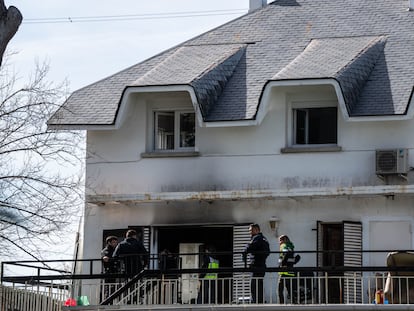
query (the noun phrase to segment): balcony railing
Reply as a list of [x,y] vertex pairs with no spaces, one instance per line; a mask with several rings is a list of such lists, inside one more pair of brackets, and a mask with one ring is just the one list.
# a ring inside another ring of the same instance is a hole
[[[39,263],[28,261],[2,262],[0,300],[0,311],[18,310],[25,311],[34,311],[41,310],[60,311],[63,305],[85,304],[96,305],[165,305],[180,304],[187,305],[198,304],[231,305],[258,303],[262,304],[294,304],[307,305],[330,304],[371,304],[375,303],[402,304],[414,304],[414,268],[409,266],[395,267],[299,267],[288,270],[272,266],[260,271],[266,273],[264,278],[252,278],[252,272],[259,272],[248,267],[238,268],[223,268],[215,269],[218,275],[217,279],[199,279],[199,274],[212,271],[205,269],[159,269],[155,266],[159,258],[153,257],[149,268],[142,271],[137,275],[129,277],[122,273],[108,275],[94,272],[101,269],[100,259],[69,261],[46,261]],[[283,303],[279,297],[279,272],[291,271],[296,276],[284,278],[283,295]],[[75,273],[58,267],[69,264],[83,268]],[[16,272],[16,268],[25,270],[24,275]]]

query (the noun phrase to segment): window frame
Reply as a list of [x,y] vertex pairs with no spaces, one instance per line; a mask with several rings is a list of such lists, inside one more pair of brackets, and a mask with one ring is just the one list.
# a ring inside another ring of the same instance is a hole
[[[292,149],[298,150],[302,149],[306,150],[325,151],[322,149],[326,149],[326,151],[338,151],[338,139],[339,111],[337,102],[330,100],[319,100],[315,101],[292,101],[288,103],[287,116],[287,144],[288,148],[284,148],[284,151],[289,151]],[[295,114],[297,110],[303,109],[305,110],[314,109],[317,108],[336,108],[336,117],[337,115],[336,128],[337,132],[336,143],[318,144],[297,144],[296,142],[297,124],[296,126]]]
[[[167,153],[188,152],[195,151],[196,147],[196,115],[194,110],[188,109],[152,109],[152,151],[156,153]],[[158,129],[158,115],[164,115],[174,113],[174,149],[161,149],[157,148],[158,144],[158,137],[157,133]],[[194,146],[188,147],[180,147],[180,135],[181,115],[187,113],[194,114]]]

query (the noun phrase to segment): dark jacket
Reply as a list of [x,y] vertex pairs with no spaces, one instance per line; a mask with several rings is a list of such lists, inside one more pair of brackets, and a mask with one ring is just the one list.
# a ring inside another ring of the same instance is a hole
[[101,258],[106,257],[104,256],[109,257],[109,261],[107,262],[103,261],[104,271],[106,273],[116,273],[118,272],[118,268],[117,261],[115,258],[112,258],[115,250],[111,245],[107,245],[101,252]]
[[244,257],[245,259],[248,253],[253,254],[253,258],[250,266],[252,267],[259,268],[265,268],[266,266],[266,258],[269,256],[270,250],[269,244],[267,240],[263,235],[262,233],[259,233],[252,237],[252,238],[250,242],[245,249]]
[[119,258],[124,261],[125,271],[128,276],[134,276],[140,272],[148,263],[148,253],[143,244],[143,243],[134,238],[130,237],[123,241],[118,244],[113,254],[113,258]]
[[162,252],[159,257],[160,259],[159,263],[160,269],[164,271],[167,270],[173,269],[177,269],[177,261],[178,261],[177,257],[172,254],[168,252]]

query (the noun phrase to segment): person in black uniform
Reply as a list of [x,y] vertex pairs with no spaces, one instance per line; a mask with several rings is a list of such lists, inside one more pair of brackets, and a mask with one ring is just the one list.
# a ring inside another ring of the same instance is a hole
[[126,234],[126,239],[119,243],[116,248],[113,254],[113,258],[119,258],[124,260],[125,272],[127,277],[131,278],[141,272],[148,262],[148,253],[144,246],[142,242],[137,239],[137,232],[134,230],[128,230]]
[[[118,243],[118,238],[115,236],[108,236],[105,241],[106,241],[106,246],[101,252],[101,261],[102,259],[104,273],[108,275],[114,274],[119,272],[118,267],[117,260],[112,257],[115,249]],[[113,276],[108,276],[110,277],[105,277],[104,292],[104,298],[106,299],[110,294],[114,292],[116,280]]]
[[[270,249],[268,241],[263,235],[260,230],[260,226],[257,224],[251,224],[249,227],[249,231],[251,235],[251,240],[244,251],[243,258],[246,263],[247,258],[247,254],[252,254],[252,260],[249,266],[254,269],[262,269],[266,268],[266,260],[270,253]],[[263,278],[266,272],[262,271],[253,271],[251,283],[251,288],[252,302],[259,303],[264,303],[263,294]]]

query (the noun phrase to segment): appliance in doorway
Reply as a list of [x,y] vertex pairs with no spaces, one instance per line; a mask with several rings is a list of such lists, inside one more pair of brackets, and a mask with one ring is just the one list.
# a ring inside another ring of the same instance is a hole
[[[180,243],[179,246],[180,261],[181,265],[180,269],[196,269],[200,267],[200,258],[199,254],[202,253],[204,244],[200,243]],[[199,281],[197,272],[190,274],[183,274],[181,278],[181,303],[195,303],[197,299],[198,291],[198,287]]]

